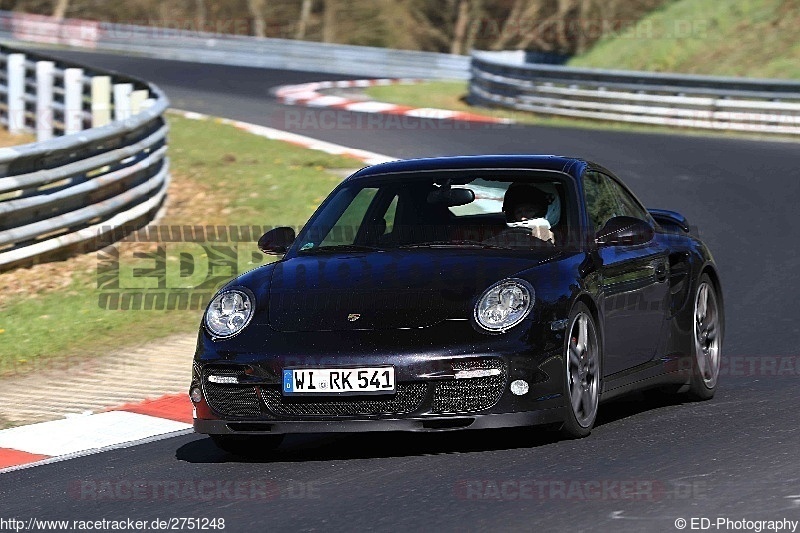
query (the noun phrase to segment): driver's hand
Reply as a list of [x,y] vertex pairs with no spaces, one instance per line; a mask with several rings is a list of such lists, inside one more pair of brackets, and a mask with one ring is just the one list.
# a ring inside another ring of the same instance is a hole
[[544,226],[533,226],[531,229],[531,234],[532,236],[544,241],[554,242],[554,236],[552,231]]

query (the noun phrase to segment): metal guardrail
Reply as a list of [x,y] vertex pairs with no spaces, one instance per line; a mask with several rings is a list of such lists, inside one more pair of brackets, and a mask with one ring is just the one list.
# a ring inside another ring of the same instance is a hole
[[545,114],[591,119],[718,130],[728,130],[790,135],[800,134],[800,82],[769,79],[734,78],[646,72],[576,68],[524,63],[524,52],[473,52],[469,100],[474,104],[508,108]]
[[379,77],[469,79],[469,56],[347,45],[202,32],[154,26],[140,26],[70,19],[60,21],[47,17],[0,10],[0,38],[23,41],[74,46],[143,55],[150,57],[208,63]]
[[65,63],[39,54],[24,54],[0,45],[0,122],[15,131],[37,132],[40,142],[0,149],[0,270],[60,257],[103,241],[110,235],[119,236],[119,228],[137,226],[151,220],[163,202],[169,181],[169,162],[166,156],[168,127],[163,116],[169,101],[156,86],[131,77]]

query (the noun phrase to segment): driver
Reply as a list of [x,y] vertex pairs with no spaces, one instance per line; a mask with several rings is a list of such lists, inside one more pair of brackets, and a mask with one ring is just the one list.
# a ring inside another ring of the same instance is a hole
[[532,184],[518,182],[511,185],[504,196],[503,209],[509,228],[519,228],[533,237],[550,243],[554,243],[554,237],[548,217],[548,211],[551,204],[547,194],[539,188]]

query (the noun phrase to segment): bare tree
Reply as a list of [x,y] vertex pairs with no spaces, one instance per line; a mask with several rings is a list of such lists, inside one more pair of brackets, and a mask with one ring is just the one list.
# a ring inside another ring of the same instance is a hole
[[513,5],[500,29],[496,39],[492,44],[491,48],[495,50],[500,50],[507,47],[508,43],[516,37],[519,38],[519,29],[525,3],[524,0],[515,0]]
[[484,0],[473,0],[472,5],[472,23],[470,24],[466,42],[464,48],[463,53],[467,53],[474,48],[476,39],[480,28],[481,17],[485,14],[484,9]]
[[247,0],[247,4],[250,15],[253,20],[253,35],[257,37],[266,37],[266,27],[263,14],[265,2],[265,0]]
[[69,6],[69,0],[55,0],[55,4],[53,9],[52,16],[53,17],[59,20],[65,19],[64,18],[67,10]]
[[261,36],[276,35],[276,28],[282,28],[280,36],[297,38],[443,52],[466,53],[473,47],[487,49],[531,49],[564,53],[580,53],[587,50],[600,38],[626,27],[654,9],[673,0],[334,0],[68,0],[0,0],[0,8],[59,17],[72,16],[99,20],[136,21],[160,19],[165,23],[190,20],[205,28],[211,20],[232,20],[245,14],[250,26],[249,33]]
[[[578,9],[579,13],[578,20],[579,18],[578,33],[575,43],[574,52],[580,54],[584,52],[588,49],[589,37],[590,39],[588,26],[591,14],[594,7],[594,3],[587,0],[581,0]],[[601,11],[605,3],[605,2],[597,4]],[[601,15],[598,20],[602,21],[603,17]]]
[[[452,28],[447,24],[453,21],[443,20],[451,18],[442,14],[439,5],[422,0],[412,1],[401,5],[404,9],[395,16],[407,19],[406,23],[400,25],[396,24],[392,27],[401,27],[412,44],[409,48],[434,51],[446,51],[450,49],[452,42]],[[453,3],[448,1],[449,7],[453,8]]]
[[301,39],[305,38],[306,33],[308,24],[310,17],[312,5],[312,0],[302,0],[300,15],[298,22],[297,29],[295,35],[295,39]]
[[[460,0],[441,0],[435,3],[428,0],[381,0],[377,5],[381,6],[383,28],[388,40],[392,45],[400,48],[444,52],[450,52],[454,45],[454,27],[457,21]],[[476,0],[466,0],[470,3]]]
[[205,2],[205,0],[195,0],[195,6],[196,24],[200,30],[204,29],[206,24],[207,18],[207,12]]
[[450,50],[450,54],[462,54],[464,46],[470,19],[470,0],[458,0],[457,13],[456,21],[454,27]]
[[323,29],[323,34],[322,38],[323,42],[335,42],[337,32],[336,29],[336,15],[337,3],[333,0],[324,0]]
[[[551,51],[554,47],[549,33],[548,28],[555,24],[556,26],[560,21],[551,17],[547,17],[546,13],[549,6],[542,0],[538,0],[531,3],[523,13],[521,19],[523,22],[519,28],[518,34],[519,40],[517,44],[517,49],[526,49],[533,45],[540,50]],[[499,47],[495,49],[500,49],[503,47]]]
[[[574,50],[574,38],[573,31],[576,23],[572,15],[573,11],[577,9],[582,0],[559,0],[558,5],[558,10],[556,15],[557,25],[557,44],[560,51],[564,52]],[[570,21],[573,25],[571,28],[567,21]],[[578,21],[578,25],[582,21]]]

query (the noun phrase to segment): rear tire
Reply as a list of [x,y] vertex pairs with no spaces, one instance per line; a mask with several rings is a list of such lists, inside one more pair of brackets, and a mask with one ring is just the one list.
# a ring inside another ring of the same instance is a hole
[[236,435],[220,434],[210,436],[215,445],[222,450],[230,454],[242,457],[255,458],[262,456],[267,452],[278,448],[284,439],[284,434],[272,435]]
[[710,399],[714,396],[718,381],[722,350],[722,344],[724,329],[723,313],[721,309],[715,287],[709,276],[705,273],[700,279],[693,303],[692,336],[692,348],[693,358],[691,381],[686,395],[690,400],[701,401]]
[[571,311],[565,338],[564,351],[565,362],[564,395],[567,401],[567,412],[561,432],[568,438],[581,438],[589,435],[595,423],[599,402],[601,378],[601,346],[595,321],[589,309],[585,304],[578,302]]

